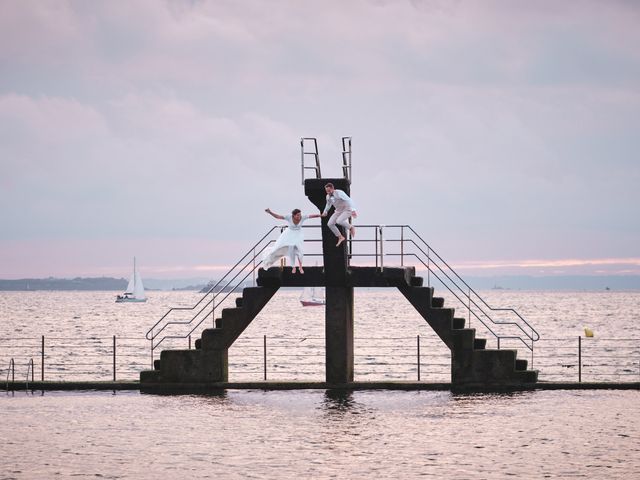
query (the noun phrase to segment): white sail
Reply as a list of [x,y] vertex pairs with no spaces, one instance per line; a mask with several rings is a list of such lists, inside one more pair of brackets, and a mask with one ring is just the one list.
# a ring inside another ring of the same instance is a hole
[[142,280],[140,275],[138,271],[136,271],[134,275],[134,284],[135,282],[134,288],[132,293],[136,299],[141,300],[146,299],[145,292]]
[[132,274],[129,280],[125,293],[132,294],[134,293],[135,285],[135,274],[136,273]]
[[321,305],[325,303],[325,300],[321,294],[318,294],[316,287],[305,287],[300,297],[300,301],[303,305],[308,304],[312,304]]

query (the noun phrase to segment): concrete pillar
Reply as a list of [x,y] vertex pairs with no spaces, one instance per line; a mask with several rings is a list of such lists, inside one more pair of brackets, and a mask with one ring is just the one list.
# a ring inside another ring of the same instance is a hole
[[[327,226],[328,220],[332,210],[327,217],[322,219],[323,258],[324,262],[326,289],[325,321],[326,349],[326,382],[333,384],[340,384],[353,382],[354,359],[353,354],[353,288],[348,286],[347,278],[348,274],[347,263],[347,241],[339,247],[335,246],[337,239]],[[324,209],[326,200],[325,184],[330,182],[334,184],[335,188],[350,194],[350,185],[345,179],[305,179],[305,194],[320,212]]]
[[326,383],[341,384],[353,382],[354,376],[353,299],[353,288],[337,287],[326,287],[325,325],[326,359]]

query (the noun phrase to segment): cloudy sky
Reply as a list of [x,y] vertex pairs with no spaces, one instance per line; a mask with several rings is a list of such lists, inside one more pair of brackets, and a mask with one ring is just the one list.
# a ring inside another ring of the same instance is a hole
[[137,0],[130,1],[0,0],[0,278],[128,275],[134,254],[145,277],[211,276],[236,260],[275,222],[262,211],[267,207],[283,213],[295,207],[311,210],[300,183],[300,136],[318,136],[324,176],[340,175],[340,136],[353,136],[353,194],[362,224],[410,224],[445,258],[468,274],[640,273],[640,3],[632,1],[389,1]]

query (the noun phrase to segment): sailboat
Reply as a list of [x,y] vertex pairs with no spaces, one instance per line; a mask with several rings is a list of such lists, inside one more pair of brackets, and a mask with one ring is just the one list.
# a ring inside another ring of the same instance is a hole
[[145,292],[141,277],[139,273],[136,269],[136,260],[134,256],[133,273],[130,278],[126,291],[122,295],[118,295],[116,299],[116,303],[135,302],[146,302]]
[[318,306],[325,305],[325,299],[318,294],[315,287],[305,287],[301,296],[300,299],[302,306]]

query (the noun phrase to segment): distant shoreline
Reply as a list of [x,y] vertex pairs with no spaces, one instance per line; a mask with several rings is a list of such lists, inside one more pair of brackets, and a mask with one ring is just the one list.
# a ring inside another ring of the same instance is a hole
[[[509,291],[590,291],[599,292],[640,291],[640,276],[636,275],[602,276],[552,276],[540,277],[516,275],[510,276],[478,277],[469,276],[463,278],[473,289],[480,290]],[[78,277],[71,279],[49,277],[47,278],[0,279],[0,291],[114,291],[123,292],[127,286],[127,280],[123,278],[103,277]],[[145,286],[147,291],[199,291],[209,283],[200,279],[176,279],[170,280],[144,279]],[[432,275],[431,282],[437,289],[441,287]],[[425,278],[425,286],[427,282],[427,272],[416,272]]]

